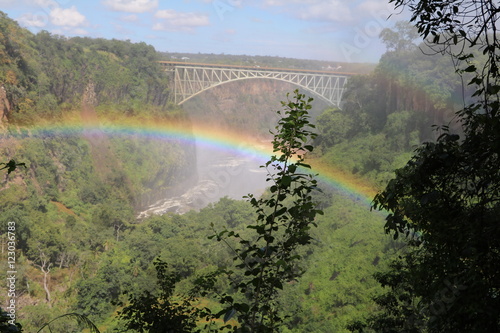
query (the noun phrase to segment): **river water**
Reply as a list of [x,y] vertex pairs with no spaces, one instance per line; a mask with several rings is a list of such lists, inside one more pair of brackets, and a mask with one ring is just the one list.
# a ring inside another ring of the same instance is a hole
[[160,215],[170,212],[182,214],[192,209],[200,209],[226,196],[233,199],[240,199],[250,193],[260,196],[268,185],[266,181],[267,172],[265,168],[259,167],[265,163],[264,159],[257,154],[248,153],[243,154],[237,150],[222,150],[216,147],[197,143],[196,148],[196,166],[197,182],[179,192],[174,196],[167,195],[138,214],[138,218],[143,218],[152,215]]

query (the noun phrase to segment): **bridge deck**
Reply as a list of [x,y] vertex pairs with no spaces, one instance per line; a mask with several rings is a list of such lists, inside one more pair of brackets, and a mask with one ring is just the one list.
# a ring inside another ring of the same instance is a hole
[[169,68],[180,67],[204,67],[209,68],[232,69],[255,70],[269,71],[282,72],[310,74],[335,75],[349,76],[360,75],[357,73],[343,72],[323,70],[312,70],[300,69],[282,68],[268,67],[252,66],[234,65],[218,64],[196,63],[179,62],[171,61],[158,61],[166,71],[168,67]]

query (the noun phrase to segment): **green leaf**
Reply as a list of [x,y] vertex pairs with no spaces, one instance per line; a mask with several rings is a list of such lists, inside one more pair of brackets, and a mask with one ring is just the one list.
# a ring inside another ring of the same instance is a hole
[[276,211],[276,214],[275,212],[274,217],[278,217],[282,215],[287,212],[288,208],[286,207],[284,207]]
[[472,72],[476,71],[476,66],[474,65],[469,65],[465,70],[464,68],[464,72]]
[[310,145],[305,145],[304,148],[305,149],[311,152],[313,151],[314,147]]
[[235,306],[234,307],[238,312],[242,313],[246,313],[250,310],[250,306],[248,304],[244,303],[237,303],[233,305]]
[[290,186],[290,185],[292,181],[292,177],[287,175],[288,176],[283,176],[280,181],[280,185],[284,187],[286,187]]
[[308,169],[311,169],[311,166],[309,164],[301,163],[297,163],[297,165]]

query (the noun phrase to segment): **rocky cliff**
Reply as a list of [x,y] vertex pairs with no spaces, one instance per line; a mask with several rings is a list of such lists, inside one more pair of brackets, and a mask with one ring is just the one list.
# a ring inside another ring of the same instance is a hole
[[[280,101],[286,100],[287,93],[291,93],[298,87],[282,81],[262,79],[253,79],[228,83],[215,87],[196,96],[184,103],[183,108],[195,122],[201,122],[205,124],[215,124],[219,127],[226,127],[231,129],[261,136],[267,136],[269,130],[274,128],[277,120],[276,111],[282,109]],[[313,116],[323,110],[327,105],[317,97],[307,94],[315,99],[313,103]]]

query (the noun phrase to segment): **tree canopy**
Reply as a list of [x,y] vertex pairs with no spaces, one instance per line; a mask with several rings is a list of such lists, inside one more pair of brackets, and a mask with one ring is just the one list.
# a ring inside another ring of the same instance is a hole
[[[497,236],[500,229],[499,217],[500,207],[500,145],[499,92],[497,20],[500,9],[495,1],[431,1],[393,0],[396,7],[408,7],[413,14],[411,19],[431,50],[452,56],[459,74],[472,74],[469,84],[473,88],[472,101],[457,113],[457,119],[462,126],[463,138],[451,132],[446,125],[438,128],[441,133],[437,141],[423,144],[404,168],[396,170],[396,178],[390,181],[385,189],[375,197],[374,208],[388,210],[385,230],[396,238],[404,234],[407,247],[403,254],[392,263],[390,270],[377,276],[380,283],[391,290],[376,300],[383,310],[381,314],[371,317],[366,325],[378,332],[500,332],[500,299],[498,295],[500,284],[500,242]],[[355,331],[363,331],[367,326],[357,323],[351,327]],[[479,49],[487,57],[484,61],[476,56]]]

